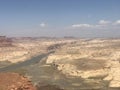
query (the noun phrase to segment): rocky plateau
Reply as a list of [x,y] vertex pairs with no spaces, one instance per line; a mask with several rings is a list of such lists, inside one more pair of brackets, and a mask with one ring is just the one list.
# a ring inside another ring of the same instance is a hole
[[[46,75],[50,76],[52,76],[53,75],[49,73],[54,73],[58,72],[54,80],[58,80],[57,83],[58,86],[63,86],[68,84],[64,83],[59,85],[60,78],[63,79],[58,74],[63,75],[66,79],[66,80],[63,78],[67,83],[72,84],[70,88],[56,89],[54,90],[64,90],[62,89],[69,90],[88,90],[88,89],[84,89],[87,85],[89,89],[89,90],[114,90],[113,88],[117,88],[116,90],[120,90],[120,39],[75,39],[77,38],[72,39],[58,38],[60,39],[36,38],[29,38],[31,37],[25,38],[26,37],[20,38],[9,38],[2,36],[0,38],[0,68],[1,68],[14,64],[26,61],[38,55],[50,52],[50,51],[54,51],[55,52],[47,56],[45,60],[42,63],[44,64],[36,64],[38,68],[44,68],[45,70],[41,70],[45,75],[41,77],[47,77]],[[39,83],[39,86],[37,86],[37,90],[45,90],[44,88],[50,89],[47,88],[56,88],[56,86],[54,86],[54,82],[53,86],[45,84],[41,87],[39,87],[43,84]],[[6,74],[1,73],[0,76],[0,83],[4,82],[5,83],[3,79],[2,79],[5,75]],[[37,72],[35,75],[38,77],[40,73],[37,71],[40,71],[36,67],[31,65],[29,68],[34,67],[34,69],[36,68]],[[5,73],[9,76],[16,75],[17,77],[15,78],[20,78],[22,77],[16,74]],[[22,90],[34,90],[36,89],[33,85],[32,89],[19,89]],[[46,70],[47,66],[50,70],[53,70],[53,72],[45,71]],[[83,89],[74,89],[73,85],[74,86],[78,88],[80,88],[84,85]],[[18,89],[2,89],[5,90],[20,90]],[[96,85],[95,89],[92,87]],[[86,85],[85,83],[90,83]],[[73,82],[77,82],[78,83],[73,83]],[[30,72],[34,72],[36,71],[32,71]],[[11,83],[13,83],[12,81],[11,79]],[[81,82],[84,81],[84,83]],[[39,73],[38,75],[36,74]],[[9,83],[9,78],[8,81]]]
[[104,80],[105,81],[109,81],[109,87],[119,87],[120,89],[120,39],[94,39],[90,40],[78,40],[75,42],[64,46],[59,50],[58,48],[55,53],[50,55],[46,61],[47,64],[51,64],[58,70],[62,73],[69,77],[69,76],[80,77],[86,79],[95,79],[95,78]]

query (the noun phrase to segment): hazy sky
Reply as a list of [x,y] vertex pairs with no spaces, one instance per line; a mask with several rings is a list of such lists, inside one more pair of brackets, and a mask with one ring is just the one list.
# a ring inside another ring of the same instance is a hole
[[120,37],[120,0],[0,0],[0,35],[15,36],[53,36],[51,37],[58,36],[67,36],[86,37]]

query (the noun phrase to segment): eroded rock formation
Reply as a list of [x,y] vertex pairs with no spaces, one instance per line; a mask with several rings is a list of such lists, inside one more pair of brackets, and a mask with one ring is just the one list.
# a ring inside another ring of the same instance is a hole
[[31,81],[27,79],[27,78],[20,75],[16,73],[0,73],[0,90],[36,90],[36,88],[32,85]]
[[47,64],[51,64],[60,71],[67,76],[71,76],[80,77],[86,79],[92,79],[96,78],[101,79],[104,81],[109,81],[109,87],[120,87],[120,39],[110,39],[106,40],[102,39],[96,39],[92,40],[78,40],[77,43],[72,44],[72,43],[67,45],[63,47],[59,50],[56,51],[56,53],[49,56],[46,62]]

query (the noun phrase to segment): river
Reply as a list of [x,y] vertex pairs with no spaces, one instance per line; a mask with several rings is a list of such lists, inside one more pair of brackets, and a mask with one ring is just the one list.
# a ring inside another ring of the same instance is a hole
[[35,57],[33,57],[29,60],[24,61],[19,63],[13,64],[10,65],[2,68],[0,68],[0,72],[6,72],[11,71],[15,69],[17,69],[31,65],[36,64],[37,63],[45,57],[46,57],[50,54],[55,52],[53,51],[43,54],[41,54]]

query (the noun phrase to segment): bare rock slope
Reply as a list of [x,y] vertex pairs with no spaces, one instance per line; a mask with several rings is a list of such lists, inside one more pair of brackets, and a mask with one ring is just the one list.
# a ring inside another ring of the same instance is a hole
[[91,40],[76,40],[78,41],[70,44],[64,45],[61,49],[57,50],[56,51],[54,54],[50,55],[46,61],[47,64],[52,64],[55,68],[67,76],[71,76],[80,77],[86,79],[93,79],[97,78],[101,79],[105,81],[109,81],[109,87],[119,87],[120,89],[120,39],[107,39],[109,40],[101,39],[95,39]]
[[30,81],[26,78],[16,73],[0,73],[0,90],[36,90],[36,88],[32,85],[31,81]]

